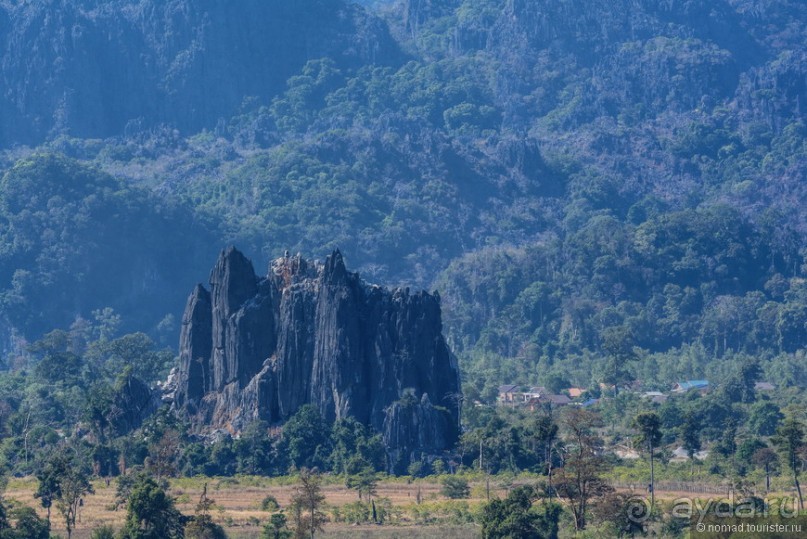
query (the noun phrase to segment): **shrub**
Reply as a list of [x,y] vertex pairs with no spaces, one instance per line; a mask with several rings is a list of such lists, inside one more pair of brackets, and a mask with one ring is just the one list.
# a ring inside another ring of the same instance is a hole
[[280,505],[275,497],[271,495],[267,495],[261,502],[261,510],[273,512],[280,509]]
[[115,530],[110,526],[103,526],[96,529],[92,532],[91,539],[115,539]]
[[455,476],[447,476],[442,479],[442,488],[441,493],[445,496],[452,499],[459,499],[468,498],[470,495],[470,489],[468,483],[465,479]]

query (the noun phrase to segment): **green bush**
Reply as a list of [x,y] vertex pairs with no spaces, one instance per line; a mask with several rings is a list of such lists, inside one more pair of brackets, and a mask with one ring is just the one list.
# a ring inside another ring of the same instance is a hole
[[115,539],[115,530],[110,526],[103,526],[96,529],[92,532],[91,539]]
[[459,499],[468,498],[470,495],[470,488],[467,480],[456,476],[448,476],[443,478],[441,482],[442,484],[441,494],[452,499]]
[[261,502],[261,510],[273,512],[280,509],[280,505],[275,497],[271,495],[267,495]]

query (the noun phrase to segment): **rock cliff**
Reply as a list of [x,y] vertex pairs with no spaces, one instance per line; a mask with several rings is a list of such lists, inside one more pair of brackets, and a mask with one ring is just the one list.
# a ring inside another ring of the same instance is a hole
[[189,415],[198,429],[225,429],[235,433],[255,418],[280,424],[305,404],[314,404],[328,422],[351,416],[383,434],[392,470],[403,471],[411,460],[451,448],[458,435],[459,376],[456,361],[443,338],[439,295],[422,292],[410,294],[408,289],[389,290],[363,282],[356,273],[347,272],[340,251],[335,251],[321,264],[290,255],[273,261],[266,277],[257,277],[251,262],[233,247],[222,252],[210,276],[210,291],[198,284],[189,297],[183,318],[180,342],[180,366],[175,406]]
[[151,389],[147,384],[131,375],[118,382],[111,409],[107,417],[109,424],[118,435],[125,435],[140,427],[145,419],[152,415],[160,406],[160,393]]

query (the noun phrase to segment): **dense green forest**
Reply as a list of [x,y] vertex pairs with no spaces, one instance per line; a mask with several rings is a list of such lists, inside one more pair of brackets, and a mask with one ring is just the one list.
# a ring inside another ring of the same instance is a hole
[[[208,28],[194,19],[229,21],[249,15],[268,22],[291,19],[313,31],[325,25],[305,57],[283,49],[290,38],[247,35],[285,68],[258,70],[286,83],[253,81],[245,71],[228,78],[241,97],[222,101],[216,93],[181,98],[200,107],[193,121],[115,109],[143,121],[91,129],[82,122],[105,111],[89,110],[44,133],[8,138],[4,155],[2,287],[5,349],[110,306],[126,327],[172,345],[182,297],[191,282],[204,281],[203,262],[223,244],[236,243],[257,259],[273,258],[288,249],[320,257],[337,245],[367,279],[440,289],[451,343],[476,382],[540,382],[555,369],[584,386],[601,374],[607,341],[617,334],[643,358],[635,375],[664,386],[679,378],[718,375],[710,360],[743,353],[774,358],[769,375],[786,386],[805,382],[798,365],[807,321],[802,265],[805,250],[802,181],[805,172],[804,75],[805,7],[799,2],[589,2],[434,2],[372,2],[371,12],[326,1],[310,16],[281,2],[275,8],[252,6],[192,15],[177,1],[168,11],[175,27]],[[231,38],[210,30],[200,42],[178,32],[173,43],[155,47],[159,9],[147,3],[92,8],[67,2],[62,7],[7,5],[4,37],[13,53],[25,28],[48,29],[47,9],[88,28],[125,27],[108,54],[128,54],[144,39],[154,60],[155,77],[180,77],[157,68],[187,58],[215,68]],[[76,50],[59,46],[60,58],[37,56],[32,71],[58,61],[63,77],[84,76]],[[42,99],[34,104],[17,103],[15,110],[57,119],[60,110]],[[361,22],[365,48],[354,46],[345,27]],[[11,78],[19,67],[12,54],[3,71]],[[112,103],[131,103],[128,86]],[[166,85],[136,73],[138,84]],[[47,80],[52,88],[80,82]],[[338,22],[328,22],[328,9],[339,13]],[[246,66],[260,58],[244,56]]]
[[[310,429],[320,440],[268,440],[254,424],[252,434],[208,446],[186,435],[184,427],[143,396],[173,368],[184,299],[223,245],[235,244],[260,264],[289,250],[320,259],[336,247],[368,281],[440,291],[445,332],[462,368],[466,423],[458,460],[420,463],[413,476],[462,467],[545,473],[549,461],[537,441],[548,428],[517,412],[492,408],[499,384],[578,386],[600,395],[600,384],[667,390],[677,381],[704,378],[719,386],[707,396],[691,395],[652,408],[629,392],[600,405],[614,444],[633,436],[635,415],[652,409],[661,418],[664,444],[684,443],[696,424],[705,445],[718,447],[708,473],[724,476],[738,447],[724,438],[725,422],[734,417],[747,456],[769,444],[786,416],[803,418],[807,336],[807,4],[796,0],[425,0],[233,2],[61,0],[57,2],[0,1],[0,351],[0,465],[13,474],[42,473],[41,455],[65,432],[83,428],[95,445],[79,449],[99,469],[118,470],[118,460],[150,467],[163,444],[172,444],[171,474],[279,474],[306,466],[352,475],[384,469],[376,435],[355,424],[321,426],[309,410],[294,419],[299,438]],[[749,393],[758,380],[775,384],[776,397]],[[141,414],[125,414],[136,400]],[[755,463],[742,473],[762,473]]]

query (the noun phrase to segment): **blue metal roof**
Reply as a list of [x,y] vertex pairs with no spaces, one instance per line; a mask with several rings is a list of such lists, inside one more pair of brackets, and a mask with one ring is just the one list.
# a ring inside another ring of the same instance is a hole
[[709,386],[709,380],[688,380],[690,381],[680,382],[678,384],[681,388],[685,390],[694,389],[699,389],[704,388]]

